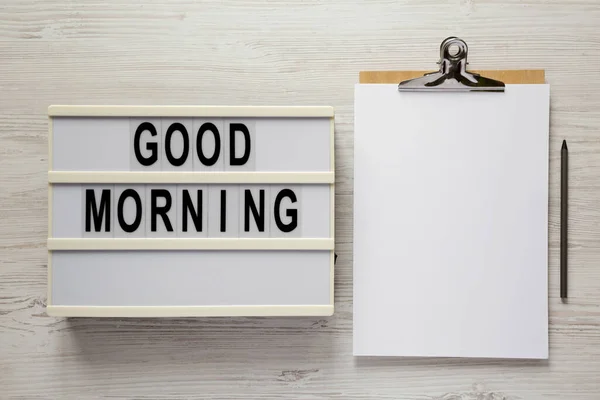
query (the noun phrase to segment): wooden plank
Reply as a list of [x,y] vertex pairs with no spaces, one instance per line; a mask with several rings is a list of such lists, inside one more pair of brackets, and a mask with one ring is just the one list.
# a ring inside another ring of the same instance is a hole
[[[0,202],[3,220],[0,229],[0,399],[59,399],[110,398],[248,400],[370,399],[469,400],[598,400],[600,389],[600,208],[600,100],[599,47],[600,1],[465,1],[315,0],[299,2],[262,0],[143,2],[81,0],[77,1],[4,0],[0,8],[0,110]],[[335,313],[332,317],[274,318],[63,319],[46,316],[48,104],[117,104],[335,105],[335,228],[336,234]],[[353,86],[359,70],[436,67],[419,63],[435,59],[439,42],[454,31],[469,43],[472,65],[487,68],[545,67],[552,89],[550,150],[549,277],[550,357],[549,361],[423,358],[352,358],[353,166]],[[560,145],[567,138],[572,162],[571,179],[569,303],[562,303],[559,297]]]
[[[492,79],[499,80],[507,84],[541,84],[545,83],[545,71],[543,70],[473,70],[473,72]],[[374,83],[385,84],[396,84],[402,81],[423,76],[424,74],[433,71],[361,71],[359,74],[359,83],[364,84]]]

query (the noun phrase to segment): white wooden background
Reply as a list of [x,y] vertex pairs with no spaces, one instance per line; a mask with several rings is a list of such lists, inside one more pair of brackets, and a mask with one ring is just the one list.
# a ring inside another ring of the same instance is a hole
[[[1,0],[0,13],[0,398],[107,398],[321,399],[554,399],[600,399],[600,5],[597,0],[254,0],[248,1],[78,0]],[[335,315],[331,318],[149,319],[58,319],[46,317],[47,153],[47,106],[51,104],[136,104],[333,105],[336,110],[336,245],[339,256],[336,271]],[[353,88],[361,69],[434,69],[440,41],[455,34],[468,42],[472,69],[545,68],[551,88],[550,221],[550,361],[411,359],[352,358],[352,242]],[[570,208],[570,303],[562,305],[558,297],[559,221],[559,148],[563,138],[569,139],[571,171]]]

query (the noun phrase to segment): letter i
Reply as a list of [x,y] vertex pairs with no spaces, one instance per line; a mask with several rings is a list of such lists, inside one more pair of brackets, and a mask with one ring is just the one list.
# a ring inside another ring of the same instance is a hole
[[220,193],[221,193],[220,204],[220,231],[222,232],[226,232],[226,190],[221,190]]

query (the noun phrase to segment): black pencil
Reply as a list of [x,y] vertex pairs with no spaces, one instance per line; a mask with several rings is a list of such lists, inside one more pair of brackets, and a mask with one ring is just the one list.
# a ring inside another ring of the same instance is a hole
[[560,243],[560,293],[561,299],[567,299],[567,262],[568,258],[567,254],[568,246],[568,237],[567,233],[568,225],[568,150],[566,140],[563,140],[561,151],[561,210]]

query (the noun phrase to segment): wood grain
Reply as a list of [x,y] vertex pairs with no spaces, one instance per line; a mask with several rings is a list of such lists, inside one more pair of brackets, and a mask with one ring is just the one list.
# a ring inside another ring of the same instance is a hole
[[[511,399],[595,400],[600,398],[600,107],[600,5],[597,0],[358,0],[233,0],[226,2],[202,0],[92,1],[2,0],[0,14],[0,398],[231,399],[271,399],[488,400]],[[336,174],[336,227],[335,316],[325,318],[93,319],[63,319],[46,317],[47,155],[47,108],[51,104],[204,105],[326,105],[335,106]],[[353,90],[359,71],[435,69],[440,41],[453,34],[468,42],[471,69],[544,69],[551,91],[549,258],[550,360],[546,362],[500,360],[352,358]],[[558,294],[560,144],[565,137],[570,145],[570,250],[569,303],[561,304]]]

